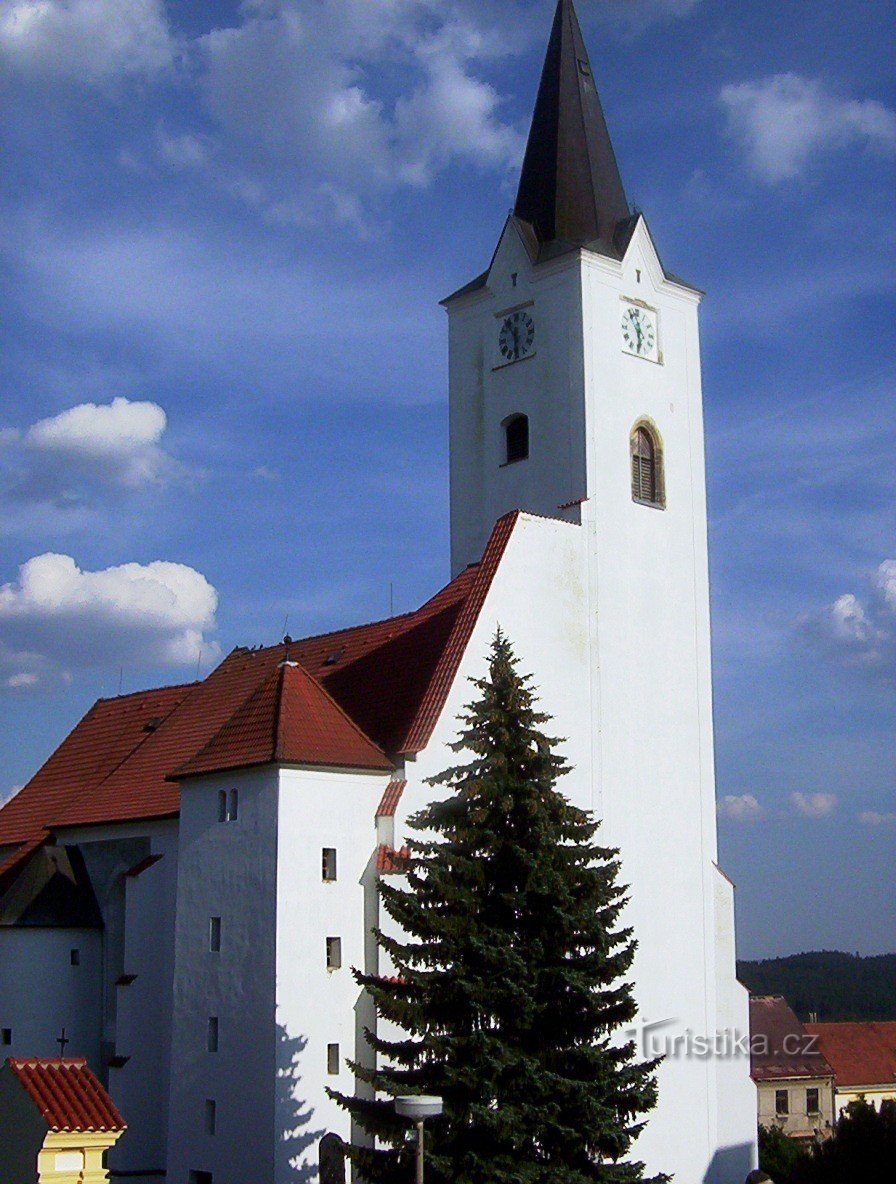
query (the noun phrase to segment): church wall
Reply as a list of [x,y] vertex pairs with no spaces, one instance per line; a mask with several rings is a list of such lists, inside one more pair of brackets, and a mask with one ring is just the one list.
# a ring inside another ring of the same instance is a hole
[[[277,816],[277,772],[271,768],[190,779],[181,785],[168,1150],[168,1184],[186,1184],[191,1170],[211,1172],[216,1180],[272,1180],[273,1174],[275,1051],[274,1025]],[[236,821],[219,822],[218,792],[238,790],[239,807]],[[220,918],[220,950],[210,950],[210,919]],[[218,1020],[218,1052],[209,1050],[209,1018]],[[214,1102],[214,1122],[209,1109]]]
[[[368,1060],[370,1054],[362,1033],[363,1025],[373,1023],[369,1007],[352,975],[352,967],[373,969],[369,928],[375,916],[370,907],[375,889],[375,812],[389,777],[361,772],[283,768],[280,775],[277,878],[276,961],[277,1088],[275,1182],[285,1184],[296,1178],[293,1169],[300,1164],[317,1165],[317,1142],[329,1130],[348,1138],[351,1133],[347,1113],[326,1097],[326,1086],[352,1094],[355,1086],[345,1058]],[[337,880],[323,881],[322,852],[325,847],[336,849]],[[341,939],[341,967],[327,967],[327,938]],[[328,1045],[338,1044],[338,1074],[328,1072]]]
[[[100,1065],[102,957],[102,933],[98,929],[26,927],[2,927],[0,931],[0,1028],[11,1028],[12,1044],[0,1048],[0,1056],[29,1056],[56,1057],[61,1054],[57,1039],[65,1028],[65,1056],[84,1056],[96,1072]],[[72,950],[78,950],[79,965],[72,965]]]

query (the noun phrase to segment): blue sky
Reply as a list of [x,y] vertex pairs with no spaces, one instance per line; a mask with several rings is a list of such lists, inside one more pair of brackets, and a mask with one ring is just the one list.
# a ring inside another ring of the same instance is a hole
[[[0,798],[25,781],[98,695],[193,678],[230,649],[387,615],[417,605],[448,577],[446,332],[439,300],[486,265],[512,200],[554,0],[259,0],[245,4],[150,0],[0,0],[2,351],[0,355]],[[665,264],[708,292],[701,314],[707,432],[721,862],[737,883],[742,957],[823,947],[876,952],[893,948],[896,732],[896,487],[893,353],[894,5],[877,0],[774,4],[709,0],[580,0],[577,5],[629,197],[645,212]]]

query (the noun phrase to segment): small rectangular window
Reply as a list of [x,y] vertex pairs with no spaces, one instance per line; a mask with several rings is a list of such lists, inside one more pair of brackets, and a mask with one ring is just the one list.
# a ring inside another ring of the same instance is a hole
[[329,1075],[338,1075],[340,1066],[339,1043],[330,1043],[327,1047],[327,1071]]
[[220,952],[221,946],[221,918],[214,916],[210,918],[209,927],[209,948],[210,952]]
[[210,1135],[215,1135],[216,1131],[216,1102],[212,1099],[206,1099],[205,1104],[205,1126],[206,1132]]
[[208,1018],[207,1031],[207,1051],[214,1053],[218,1052],[219,1044],[219,1022],[217,1016],[212,1016]]
[[212,1172],[191,1170],[189,1174],[189,1184],[213,1184],[213,1176]]
[[819,1097],[819,1088],[807,1088],[806,1093],[806,1106],[808,1115],[816,1115],[820,1112]]
[[218,821],[222,823],[227,821],[228,807],[227,790],[220,790],[218,793]]
[[73,966],[80,966],[80,951],[77,947],[70,950],[70,964]]
[[12,1029],[7,1027],[0,1029],[0,1045],[9,1046],[12,1044]]
[[785,1117],[789,1115],[789,1099],[788,1090],[775,1090],[775,1114],[780,1117]]
[[239,801],[238,790],[232,788],[229,794],[228,821],[232,822],[238,820],[238,809]]
[[340,968],[342,964],[341,941],[341,937],[326,937],[326,964],[328,969],[333,970]]
[[325,881],[336,881],[337,877],[337,853],[335,848],[328,848],[326,847],[322,849],[322,879]]

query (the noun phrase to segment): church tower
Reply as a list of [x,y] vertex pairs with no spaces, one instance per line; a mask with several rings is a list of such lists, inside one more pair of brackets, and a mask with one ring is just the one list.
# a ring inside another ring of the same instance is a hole
[[[713,1039],[717,1033],[747,1031],[746,994],[735,980],[732,888],[717,868],[706,503],[698,319],[701,292],[664,269],[643,216],[629,206],[572,0],[558,0],[515,203],[487,271],[445,300],[449,321],[452,570],[455,574],[479,559],[496,519],[514,509],[574,524],[581,557],[575,578],[575,613],[567,617],[567,632],[581,637],[563,658],[539,655],[508,610],[500,618],[556,719],[557,731],[578,744],[566,792],[603,820],[602,838],[620,849],[623,881],[631,886],[627,915],[639,945],[634,971],[641,1023]],[[742,1179],[754,1162],[755,1110],[748,1068],[742,1058],[695,1061],[684,1053],[668,1056],[660,1069],[660,1103],[635,1148],[653,1170],[670,1170],[693,1184]],[[574,713],[556,710],[580,652],[588,674]],[[533,546],[528,558],[529,587],[536,587],[550,555]],[[544,621],[544,604],[528,611]]]

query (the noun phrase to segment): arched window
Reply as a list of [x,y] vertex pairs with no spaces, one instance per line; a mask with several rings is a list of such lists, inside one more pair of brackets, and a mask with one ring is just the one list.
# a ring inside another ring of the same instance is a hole
[[503,421],[505,436],[505,463],[508,464],[529,458],[529,421],[527,416],[522,414],[514,414]]
[[662,458],[662,452],[658,437],[643,423],[637,425],[632,433],[630,442],[632,499],[637,502],[663,508],[665,504]]

